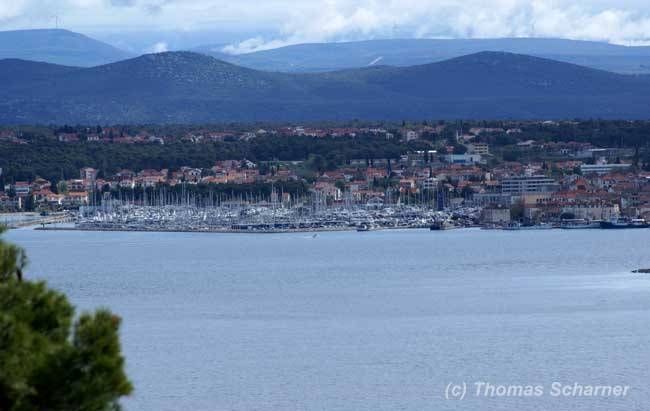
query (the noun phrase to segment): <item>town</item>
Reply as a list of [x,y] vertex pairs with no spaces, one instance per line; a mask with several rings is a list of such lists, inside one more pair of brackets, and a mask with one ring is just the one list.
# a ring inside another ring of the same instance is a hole
[[[97,162],[76,169],[78,174],[53,181],[37,174],[26,180],[13,177],[21,174],[4,166],[0,208],[4,212],[73,213],[79,226],[96,227],[146,228],[140,220],[130,225],[143,208],[149,209],[146,220],[154,220],[156,229],[198,227],[209,218],[202,212],[193,212],[193,217],[171,221],[162,210],[168,207],[214,208],[221,210],[211,217],[215,228],[246,229],[355,228],[361,230],[391,227],[429,227],[439,229],[473,226],[512,229],[541,228],[625,228],[648,227],[644,220],[650,220],[650,173],[647,169],[645,147],[622,143],[611,136],[575,135],[576,128],[594,127],[574,122],[502,122],[498,124],[427,122],[407,124],[324,127],[266,125],[252,131],[244,125],[229,130],[204,128],[191,130],[159,128],[157,133],[134,127],[63,127],[50,131],[49,139],[59,147],[117,145],[132,146],[207,145],[250,144],[279,136],[312,144],[318,141],[371,142],[380,147],[384,141],[397,149],[383,158],[379,150],[358,158],[349,153],[308,152],[302,159],[284,156],[216,159],[202,167],[188,164],[176,167],[102,169]],[[35,145],[34,132],[7,129],[0,132],[0,144],[9,147]],[[599,144],[602,140],[615,143],[611,146]]]

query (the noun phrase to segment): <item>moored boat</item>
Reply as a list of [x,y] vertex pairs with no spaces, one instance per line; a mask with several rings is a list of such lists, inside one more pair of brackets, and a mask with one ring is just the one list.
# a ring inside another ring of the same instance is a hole
[[572,219],[568,220],[563,220],[560,225],[560,228],[565,229],[593,229],[600,228],[600,221],[594,221],[583,219]]
[[437,221],[432,224],[431,223],[430,230],[433,231],[446,230],[455,228],[457,227],[447,221]]
[[364,224],[357,226],[356,231],[360,232],[364,232],[376,230],[378,229],[378,226],[377,226],[373,224]]
[[510,223],[503,227],[503,230],[513,231],[517,230],[521,230],[522,226],[521,223],[517,222],[510,222]]
[[550,229],[554,228],[552,224],[548,223],[539,223],[541,224],[531,225],[524,225],[520,226],[521,231],[522,230],[541,230]]
[[600,221],[600,228],[605,229],[623,229],[646,228],[650,228],[650,223],[642,219],[631,219],[623,217],[619,218],[614,218],[608,221]]

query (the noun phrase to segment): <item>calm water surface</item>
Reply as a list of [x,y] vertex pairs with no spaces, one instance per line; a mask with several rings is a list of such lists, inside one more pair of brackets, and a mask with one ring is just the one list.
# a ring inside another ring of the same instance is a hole
[[[80,310],[106,305],[123,317],[123,344],[136,394],[124,402],[127,411],[164,410],[500,410],[646,410],[650,401],[650,275],[631,274],[629,270],[650,266],[650,230],[557,230],[518,232],[467,230],[431,232],[425,230],[335,233],[262,235],[167,233],[50,232],[17,229],[6,236],[26,248],[31,261],[27,276],[46,280],[54,287],[67,293]],[[464,400],[445,400],[445,388],[450,382],[472,384],[478,380],[496,384],[543,385],[546,393],[538,398],[477,398],[469,393]],[[630,385],[626,398],[556,398],[549,395],[551,382]]]

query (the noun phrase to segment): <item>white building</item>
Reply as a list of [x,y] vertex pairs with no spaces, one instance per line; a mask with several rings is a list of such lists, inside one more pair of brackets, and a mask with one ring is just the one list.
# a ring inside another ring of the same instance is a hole
[[558,191],[560,187],[556,181],[548,177],[541,175],[535,175],[531,176],[517,176],[501,179],[501,187],[502,193],[507,193],[513,195],[518,195],[553,192]]
[[562,207],[562,213],[572,213],[577,219],[598,220],[607,220],[620,215],[620,210],[618,204],[596,203],[589,203],[585,204],[574,204]]
[[580,167],[582,174],[607,174],[618,171],[624,171],[628,170],[631,166],[631,164],[608,164],[582,164]]
[[419,136],[417,132],[413,130],[407,130],[404,135],[406,141],[408,142],[416,140],[420,137]]
[[488,144],[484,143],[470,143],[472,144],[467,144],[468,152],[469,154],[488,155],[490,154]]
[[466,165],[471,165],[479,163],[482,163],[482,156],[478,154],[451,154],[444,156],[444,160],[448,163]]

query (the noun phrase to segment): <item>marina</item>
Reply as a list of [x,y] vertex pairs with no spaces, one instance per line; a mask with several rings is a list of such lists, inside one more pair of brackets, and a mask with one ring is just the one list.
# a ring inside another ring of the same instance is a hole
[[258,233],[274,233],[336,231],[355,231],[362,232],[392,229],[427,229],[434,231],[476,227],[509,231],[563,229],[631,229],[650,228],[650,224],[645,219],[618,217],[605,220],[572,219],[525,224],[516,220],[505,223],[484,223],[481,218],[482,209],[478,207],[464,207],[451,210],[441,210],[425,205],[410,205],[398,204],[376,207],[358,205],[326,206],[318,203],[304,204],[289,207],[271,203],[231,203],[220,205],[144,205],[112,201],[100,206],[81,207],[78,211],[15,220],[9,227],[14,228],[37,226],[37,230],[120,231],[155,232]]
[[439,224],[451,227],[468,227],[477,225],[480,209],[466,208],[452,212],[435,210],[429,207],[398,205],[392,207],[372,208],[355,206],[327,207],[303,206],[288,208],[271,205],[245,204],[206,207],[169,205],[159,206],[150,206],[114,204],[110,206],[82,208],[74,220],[74,225],[61,226],[57,225],[39,227],[48,230],[121,231],[219,232],[226,233],[246,232],[261,233],[330,231],[367,231],[383,229],[426,228]]

